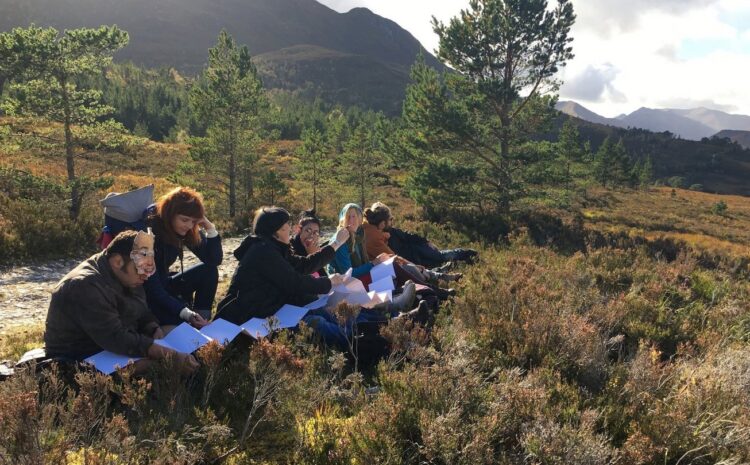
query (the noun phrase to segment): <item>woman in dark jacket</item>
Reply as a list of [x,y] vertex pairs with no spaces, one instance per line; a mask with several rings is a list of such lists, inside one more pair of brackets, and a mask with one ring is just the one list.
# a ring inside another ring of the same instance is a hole
[[[308,210],[301,213],[297,224],[295,228],[296,232],[290,243],[293,255],[306,256],[317,253],[321,249],[320,244],[321,222],[316,216],[314,210]],[[318,277],[329,275],[323,266],[311,274]]]
[[[184,320],[197,327],[203,327],[209,319],[218,283],[218,268],[223,258],[221,238],[215,227],[206,217],[201,195],[192,189],[181,187],[173,190],[160,198],[156,205],[155,211],[148,219],[147,224],[152,228],[155,235],[155,256],[156,272],[144,284],[148,305],[162,325],[178,325]],[[183,266],[183,251],[186,246],[202,263],[185,270]],[[180,271],[175,274],[170,274],[169,268],[180,258]]]
[[248,236],[233,254],[240,260],[231,282],[227,296],[219,303],[217,317],[239,324],[246,322],[250,318],[265,318],[272,315],[285,304],[303,306],[317,299],[318,295],[330,292],[333,278],[335,285],[341,283],[341,277],[312,277],[311,273],[324,266],[333,259],[336,250],[348,237],[348,232],[342,233],[328,245],[312,255],[302,256],[292,254],[290,247],[291,228],[288,222],[290,217],[286,210],[276,207],[263,207],[256,212],[254,223],[254,235]]

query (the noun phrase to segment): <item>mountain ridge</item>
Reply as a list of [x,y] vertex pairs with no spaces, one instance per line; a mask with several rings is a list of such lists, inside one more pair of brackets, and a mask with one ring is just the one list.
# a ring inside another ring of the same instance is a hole
[[[365,8],[355,8],[345,13],[339,13],[313,0],[172,0],[4,0],[0,7],[0,31],[34,24],[62,29],[116,24],[130,34],[130,44],[116,55],[116,61],[129,61],[145,67],[173,67],[186,76],[195,75],[206,65],[208,48],[214,46],[219,32],[225,28],[238,43],[247,45],[253,57],[301,45],[317,47],[347,54],[350,60],[338,60],[332,65],[342,65],[350,74],[346,80],[354,85],[357,95],[342,100],[362,101],[364,105],[391,112],[400,106],[406,84],[402,76],[406,74],[420,52],[428,65],[443,70],[444,66],[420,44],[414,36],[393,21],[375,14]],[[366,68],[353,73],[352,60],[362,65],[375,65],[374,75],[387,79],[392,74],[394,79],[378,82],[373,88],[371,80],[362,80]],[[388,87],[387,96],[398,100],[383,102],[383,87]],[[342,70],[332,69],[328,75],[343,74]],[[300,76],[290,79],[283,77],[286,82],[298,82]],[[327,82],[314,82],[315,85],[328,86]],[[312,68],[319,70],[324,67],[322,63]],[[275,55],[267,55],[265,61],[271,60]],[[388,73],[396,67],[399,73]],[[371,105],[370,98],[378,103]]]
[[657,109],[642,107],[628,114],[621,114],[614,118],[607,118],[592,111],[577,102],[569,101],[559,101],[556,106],[558,110],[566,114],[594,123],[607,125],[622,128],[638,128],[656,132],[668,131],[683,138],[691,140],[700,140],[706,137],[710,137],[722,130],[750,130],[750,116],[738,114],[731,114],[717,110],[713,110],[702,107],[690,109]]

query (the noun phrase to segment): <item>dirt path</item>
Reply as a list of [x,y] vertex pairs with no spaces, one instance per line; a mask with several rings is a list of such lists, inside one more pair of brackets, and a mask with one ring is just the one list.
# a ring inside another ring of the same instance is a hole
[[[24,326],[44,323],[49,303],[51,291],[60,279],[78,264],[79,260],[66,259],[49,262],[42,265],[32,265],[0,270],[0,335],[7,333],[20,326]],[[230,280],[237,263],[232,254],[243,238],[228,238],[223,240],[224,259],[219,271],[220,282]],[[185,258],[185,266],[188,267],[198,260],[188,251]]]

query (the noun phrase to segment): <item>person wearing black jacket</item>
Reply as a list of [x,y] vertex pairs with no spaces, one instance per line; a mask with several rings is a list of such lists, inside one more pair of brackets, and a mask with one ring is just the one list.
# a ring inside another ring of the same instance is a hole
[[388,246],[400,256],[412,262],[427,268],[433,268],[438,267],[450,261],[465,261],[470,262],[474,260],[477,255],[476,250],[459,248],[447,250],[440,250],[424,237],[391,226],[388,231],[390,234],[388,241]]
[[[291,242],[292,253],[296,255],[305,256],[316,253],[321,249],[320,244],[321,222],[316,216],[314,210],[306,210],[301,213],[297,224],[295,228],[296,233]],[[328,276],[324,266],[312,273],[318,276]]]
[[273,207],[263,207],[256,215],[254,222],[254,234],[247,237],[233,254],[240,261],[230,284],[227,296],[219,303],[217,317],[239,324],[246,322],[250,318],[266,318],[272,315],[285,304],[303,306],[317,299],[318,295],[330,292],[332,285],[341,284],[341,276],[315,278],[309,275],[332,260],[336,250],[346,239],[347,233],[343,233],[328,245],[312,255],[302,256],[293,254],[289,245],[291,228],[288,223],[289,215],[283,208]]

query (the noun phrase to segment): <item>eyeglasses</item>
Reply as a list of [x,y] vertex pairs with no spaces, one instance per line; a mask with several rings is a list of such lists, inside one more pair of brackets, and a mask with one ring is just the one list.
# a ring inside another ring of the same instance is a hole
[[303,228],[302,231],[303,232],[308,235],[313,236],[320,236],[320,232],[319,230],[315,230],[308,228]]

